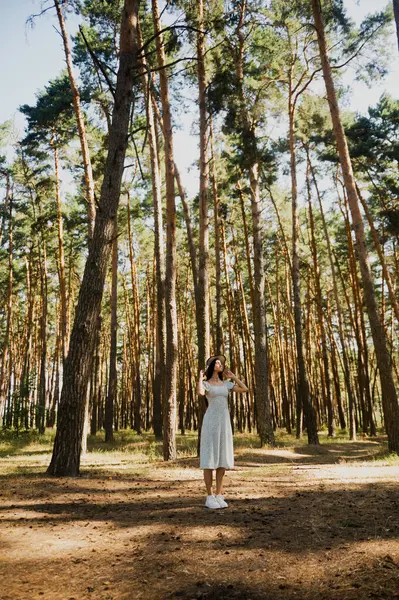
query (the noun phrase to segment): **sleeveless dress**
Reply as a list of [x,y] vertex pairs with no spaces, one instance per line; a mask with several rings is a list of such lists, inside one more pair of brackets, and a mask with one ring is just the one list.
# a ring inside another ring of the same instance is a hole
[[227,399],[229,391],[234,387],[234,383],[230,381],[225,381],[219,385],[213,385],[204,380],[203,385],[206,392],[206,396],[209,404],[204,416],[201,430],[200,451],[200,469],[215,469],[219,468],[234,469],[234,462],[233,438]]

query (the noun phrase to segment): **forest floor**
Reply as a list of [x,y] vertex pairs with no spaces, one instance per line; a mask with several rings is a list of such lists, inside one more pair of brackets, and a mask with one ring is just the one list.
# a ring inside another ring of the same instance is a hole
[[343,436],[330,441],[324,437],[319,448],[280,434],[277,448],[260,449],[254,436],[236,436],[236,468],[226,476],[225,495],[230,507],[223,510],[208,510],[203,505],[205,498],[198,460],[195,456],[196,438],[191,434],[178,437],[179,457],[174,463],[162,463],[160,446],[150,435],[139,436],[121,431],[112,447],[98,439],[91,440],[88,454],[82,461],[81,477],[71,479],[46,477],[45,470],[50,460],[51,434],[41,438],[23,434],[16,440],[2,433],[0,440],[0,600],[147,600],[188,599],[227,600],[306,599],[341,600],[399,598],[399,457],[388,455],[384,438],[348,442]]

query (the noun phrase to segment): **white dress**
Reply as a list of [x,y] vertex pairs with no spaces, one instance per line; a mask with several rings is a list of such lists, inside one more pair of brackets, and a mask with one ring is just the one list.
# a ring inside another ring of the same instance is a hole
[[203,385],[206,392],[206,396],[209,404],[204,416],[201,430],[200,451],[200,469],[215,469],[219,468],[234,469],[233,438],[227,399],[229,391],[234,387],[234,383],[230,381],[225,381],[219,385],[213,385],[204,380]]

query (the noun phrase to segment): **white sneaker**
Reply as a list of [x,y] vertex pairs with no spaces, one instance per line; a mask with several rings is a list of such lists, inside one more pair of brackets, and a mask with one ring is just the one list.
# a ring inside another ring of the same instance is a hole
[[218,503],[220,508],[227,508],[228,506],[228,505],[224,499],[224,496],[222,495],[216,495],[215,498]]
[[214,495],[208,495],[206,499],[205,506],[206,507],[210,509],[217,509],[221,508],[220,504],[219,503]]

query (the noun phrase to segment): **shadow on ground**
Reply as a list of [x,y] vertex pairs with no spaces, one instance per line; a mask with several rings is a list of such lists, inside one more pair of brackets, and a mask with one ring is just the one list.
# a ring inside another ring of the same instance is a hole
[[236,472],[229,474],[227,499],[230,505],[226,510],[210,511],[204,508],[201,474],[190,470],[186,459],[180,459],[163,470],[157,465],[145,475],[117,475],[111,470],[100,474],[86,467],[83,476],[75,479],[58,479],[35,474],[0,478],[0,517],[6,559],[0,573],[3,584],[1,600],[70,600],[170,600],[178,598],[212,600],[345,600],[399,598],[399,497],[395,471],[377,463],[360,465],[368,455],[379,453],[381,446],[371,441],[353,444],[332,443],[316,449],[303,445],[287,453],[281,447],[275,451],[250,449],[239,454]]
[[[69,502],[65,488],[58,489],[61,499],[57,501],[40,501],[30,485],[30,499],[37,501],[26,503],[21,502],[0,506],[0,515],[3,523],[15,523],[15,515],[8,514],[14,510],[22,513],[18,518],[19,523],[28,523],[32,527],[42,525],[107,522],[114,528],[139,528],[151,525],[165,525],[186,530],[211,527],[228,526],[233,535],[226,541],[214,540],[214,548],[271,548],[290,553],[305,553],[321,547],[332,548],[343,544],[374,539],[397,539],[399,534],[399,498],[396,484],[359,483],[354,486],[336,486],[332,489],[326,489],[322,485],[296,491],[292,488],[279,496],[271,496],[267,489],[267,482],[260,482],[257,489],[249,492],[250,497],[254,492],[261,497],[238,498],[234,484],[226,498],[230,504],[228,510],[212,511],[203,508],[203,497],[193,490],[192,482],[182,482],[179,487],[171,483],[160,482],[157,486],[151,485],[147,487],[143,482],[125,481],[124,494],[133,497],[126,499],[119,498],[120,490],[107,490],[107,499],[101,498],[95,501],[102,491],[76,485],[69,491],[79,497]],[[167,538],[158,538],[147,535],[148,546],[160,543],[162,548],[167,548]]]

